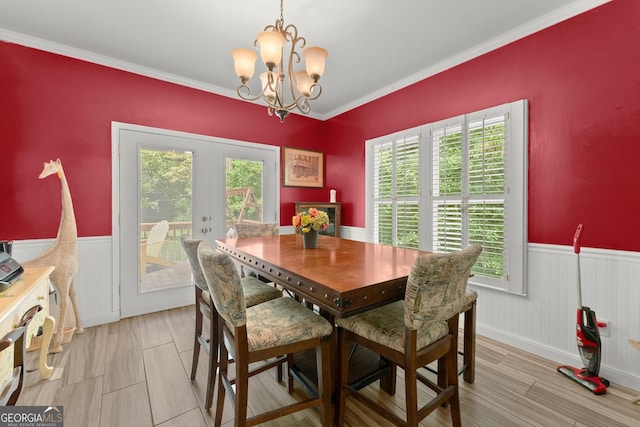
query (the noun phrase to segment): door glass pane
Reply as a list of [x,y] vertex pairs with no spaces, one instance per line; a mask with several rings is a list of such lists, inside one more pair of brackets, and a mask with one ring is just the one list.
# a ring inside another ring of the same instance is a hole
[[181,246],[181,237],[192,235],[192,189],[193,153],[169,150],[141,148],[139,154],[140,162],[139,166],[140,186],[139,190],[140,234],[140,288],[141,292],[182,285],[191,281],[191,272]]
[[234,225],[239,222],[250,222],[259,223],[263,222],[263,162],[239,159],[226,158],[226,230],[233,230]]

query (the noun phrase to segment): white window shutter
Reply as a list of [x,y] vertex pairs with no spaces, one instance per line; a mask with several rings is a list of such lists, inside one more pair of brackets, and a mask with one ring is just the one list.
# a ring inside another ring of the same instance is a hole
[[[470,283],[519,294],[526,294],[526,219],[527,125],[527,101],[522,100],[367,141],[367,185],[372,187],[367,204],[367,221],[372,241],[438,252],[456,251],[475,243],[483,245],[483,251],[475,265]],[[424,195],[420,196],[420,189],[426,190]]]

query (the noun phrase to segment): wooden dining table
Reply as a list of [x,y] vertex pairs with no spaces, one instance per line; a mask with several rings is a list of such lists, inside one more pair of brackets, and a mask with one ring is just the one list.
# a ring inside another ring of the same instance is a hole
[[[403,298],[407,279],[415,259],[420,255],[429,252],[320,235],[317,249],[303,248],[302,237],[296,234],[263,237],[241,238],[228,238],[216,240],[218,251],[225,253],[257,273],[261,277],[278,284],[308,305],[318,307],[321,314],[330,320],[359,313]],[[395,367],[362,348],[352,359],[358,367],[350,372],[350,384],[359,383],[364,386],[380,378],[380,387],[392,395],[395,391]],[[294,373],[306,387],[313,391],[317,381],[315,373],[315,358],[296,355]],[[379,374],[375,377],[370,374],[375,371]]]
[[[248,238],[228,238],[217,240],[218,250],[228,254],[234,259],[256,271],[259,275],[278,284],[309,304],[317,306],[322,314],[330,320],[359,313],[403,298],[407,279],[415,259],[419,256],[431,252],[320,235],[317,249],[304,249],[300,234]],[[463,364],[460,370],[466,382],[473,383],[475,375],[475,299],[460,311],[464,313],[464,327]],[[395,382],[389,378],[381,382],[381,387],[392,394]]]
[[403,298],[407,279],[415,259],[422,253],[429,253],[413,249],[403,248],[320,235],[317,249],[304,249],[300,234],[289,235],[249,238],[228,238],[217,240],[218,250],[227,253],[234,259],[249,267],[261,276],[268,278],[308,302],[319,307],[326,317],[344,317],[365,311]]

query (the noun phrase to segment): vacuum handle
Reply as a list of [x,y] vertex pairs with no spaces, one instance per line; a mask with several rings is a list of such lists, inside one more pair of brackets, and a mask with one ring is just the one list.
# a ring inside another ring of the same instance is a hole
[[583,228],[583,224],[579,224],[576,230],[573,241],[574,251],[577,254],[581,253],[580,252],[580,240]]

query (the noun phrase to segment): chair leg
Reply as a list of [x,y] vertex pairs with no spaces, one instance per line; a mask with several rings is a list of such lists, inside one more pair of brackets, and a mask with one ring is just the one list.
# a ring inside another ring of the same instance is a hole
[[475,379],[475,358],[476,336],[476,301],[473,301],[469,309],[464,314],[464,335],[463,362],[465,366],[465,370],[463,376],[464,381],[468,383],[473,383]]
[[219,335],[218,317],[214,307],[212,306],[209,326],[210,332],[209,351],[208,372],[207,387],[206,391],[205,408],[207,410],[211,409],[214,389],[216,382],[216,377],[219,357],[219,353],[221,353]]
[[418,375],[417,371],[419,367],[416,360],[417,344],[417,331],[405,329],[405,346],[404,362],[405,384],[405,395],[406,425],[409,427],[417,427],[419,422],[418,411],[418,400],[417,389]]
[[448,386],[454,386],[454,394],[449,400],[449,407],[450,405],[452,423],[453,427],[461,427],[461,417],[459,397],[458,377],[457,366],[457,343],[453,342],[452,348],[447,356],[447,363],[446,361],[447,369],[447,380]]
[[[464,315],[464,324],[463,347],[462,355],[463,357],[463,365],[459,373],[462,373],[464,381],[470,384],[474,382],[475,378],[475,361],[476,339],[476,301],[473,301],[467,310],[463,311]],[[442,370],[446,368],[440,359],[438,362],[438,385],[442,387],[446,386],[445,380],[447,375]]]
[[[444,389],[448,386],[449,382],[449,360],[445,358],[440,358],[437,362],[437,383],[440,388]],[[441,407],[446,408],[450,403],[446,401],[442,403]],[[454,371],[458,376],[457,366],[457,358],[454,367]]]
[[449,331],[453,333],[453,338],[451,341],[451,346],[448,352],[444,357],[445,359],[444,366],[446,366],[446,389],[452,389],[453,394],[448,400],[451,412],[452,423],[453,427],[461,427],[461,417],[459,397],[459,375],[457,365],[458,367],[458,331],[459,315],[457,315],[448,320],[449,327]]
[[199,338],[202,334],[203,319],[203,315],[200,309],[200,297],[199,293],[203,292],[199,288],[195,287],[196,288],[195,307],[196,314],[195,321],[195,325],[194,342],[192,364],[190,379],[194,380],[196,376],[198,362],[199,358],[200,348],[200,343]]
[[248,364],[246,360],[240,356],[235,362],[236,375],[235,386],[235,416],[234,427],[246,426],[248,400],[248,392],[249,370]]
[[[288,354],[286,355],[287,363],[287,393],[292,394],[294,390],[294,380],[292,372],[293,367],[294,363],[294,359],[293,354]],[[279,364],[279,368],[283,367]]]
[[214,424],[215,427],[221,427],[222,415],[223,411],[226,392],[225,379],[228,378],[229,361],[228,360],[228,352],[226,348],[223,343],[220,349],[220,372],[218,378],[218,391]]
[[25,337],[23,332],[14,345],[15,346],[14,353],[14,366],[21,366],[19,377],[18,385],[15,391],[13,392],[8,401],[7,404],[11,406],[15,406],[21,394],[24,384],[24,380],[26,373],[26,367],[25,363],[26,359],[26,352]]
[[350,352],[350,346],[348,341],[345,337],[342,328],[338,327],[338,362],[337,360],[338,383],[335,387],[337,395],[336,401],[337,403],[336,420],[335,424],[339,427],[343,427],[346,408],[346,399],[348,394],[346,388],[348,385],[348,373]]

